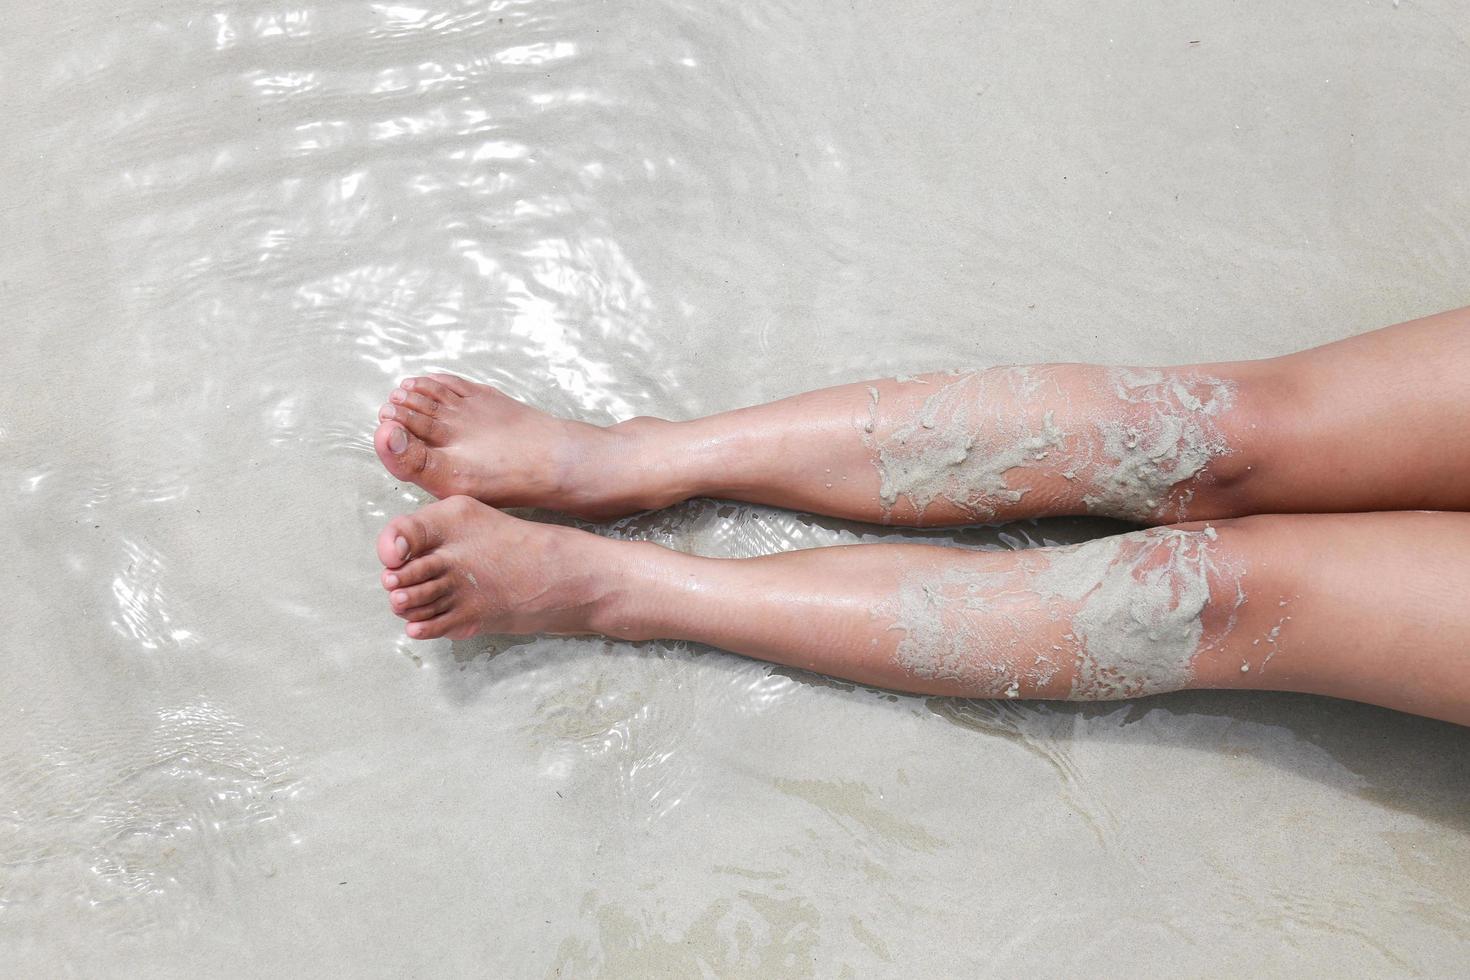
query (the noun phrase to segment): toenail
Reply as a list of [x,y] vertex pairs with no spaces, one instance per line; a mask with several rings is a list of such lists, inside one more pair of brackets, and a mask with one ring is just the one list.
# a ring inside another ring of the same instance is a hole
[[392,589],[397,587],[399,583],[399,578],[395,575],[390,574],[385,577],[385,582],[388,588]]
[[390,452],[397,454],[402,453],[407,447],[407,433],[400,427],[394,427],[389,436],[387,442]]
[[406,392],[400,388],[398,389],[394,389],[390,396],[390,400],[396,403],[398,402],[402,402],[406,396]]
[[421,637],[425,628],[416,623],[409,626],[408,630],[411,636],[416,637]]
[[406,558],[409,553],[409,547],[408,543],[404,537],[400,536],[395,539],[395,547],[400,558]]
[[408,598],[406,591],[398,591],[393,593],[391,597],[393,602],[396,604],[402,604],[407,602]]
[[381,417],[386,420],[395,418],[397,414],[395,406],[390,404],[384,406],[381,411]]

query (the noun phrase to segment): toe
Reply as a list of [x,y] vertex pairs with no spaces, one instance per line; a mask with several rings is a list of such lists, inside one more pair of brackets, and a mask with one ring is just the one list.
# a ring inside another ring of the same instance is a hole
[[389,420],[381,423],[374,435],[374,447],[385,468],[398,479],[416,483],[430,465],[429,449],[422,441],[397,421]]
[[400,518],[393,521],[381,531],[376,542],[376,552],[381,563],[388,569],[392,570],[401,567],[410,555],[410,547],[402,526],[404,520]]
[[442,576],[447,569],[447,564],[439,554],[432,553],[423,557],[413,559],[400,567],[383,571],[382,584],[386,590],[411,587]]
[[385,422],[395,422],[406,428],[408,432],[422,440],[434,444],[441,442],[434,436],[440,429],[440,424],[432,417],[402,405],[396,405],[389,403],[380,409],[379,418]]
[[400,388],[407,393],[442,403],[456,400],[460,397],[458,393],[448,386],[433,378],[420,378],[405,379]]
[[443,410],[444,406],[442,401],[416,391],[407,391],[401,388],[396,388],[389,396],[390,404],[384,406],[383,412],[397,406],[405,407],[428,417],[435,417]]
[[431,620],[450,612],[456,605],[453,596],[445,596],[424,605],[402,610],[395,609],[395,614],[409,622],[421,622]]
[[441,577],[415,586],[398,588],[390,593],[390,603],[394,610],[400,614],[407,611],[429,606],[446,597],[451,589],[449,579]]
[[396,569],[405,564],[409,559],[426,554],[443,541],[434,527],[416,515],[396,517],[386,526],[377,539],[376,550],[380,560],[388,569]]
[[474,384],[453,374],[436,373],[429,375],[429,379],[438,383],[459,396],[466,397],[473,393]]
[[463,633],[461,620],[455,612],[451,611],[437,616],[428,620],[408,623],[405,629],[406,634],[412,638],[424,640],[442,637],[454,632],[457,636]]

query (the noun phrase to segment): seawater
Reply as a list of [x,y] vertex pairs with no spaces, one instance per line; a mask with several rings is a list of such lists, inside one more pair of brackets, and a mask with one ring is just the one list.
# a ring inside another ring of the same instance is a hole
[[[540,408],[600,423],[643,413],[683,419],[841,381],[994,362],[1176,363],[1275,355],[1464,302],[1470,234],[1470,55],[1461,3],[1302,3],[1251,10],[1208,4],[927,4],[542,0],[384,3],[87,1],[9,5],[0,47],[7,136],[0,144],[0,490],[9,556],[0,568],[0,967],[14,976],[336,973],[352,976],[940,975],[981,972],[1450,974],[1463,967],[1470,931],[1470,778],[1466,731],[1362,706],[1285,695],[1193,694],[1098,706],[946,702],[857,688],[682,644],[493,638],[459,645],[405,641],[378,585],[372,535],[425,498],[382,472],[369,443],[376,408],[400,376],[442,368],[493,384]],[[948,532],[896,532],[724,502],[697,501],[598,529],[706,554],[736,556],[862,540],[929,540],[990,549],[1075,541],[1115,528],[1074,520]]]

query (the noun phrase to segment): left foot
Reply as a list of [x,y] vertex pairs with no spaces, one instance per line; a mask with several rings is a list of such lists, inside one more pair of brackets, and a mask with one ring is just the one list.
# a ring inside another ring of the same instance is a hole
[[375,549],[386,570],[381,575],[394,614],[407,621],[406,634],[414,639],[463,638],[486,632],[517,634],[551,633],[570,634],[594,632],[591,621],[611,591],[609,550],[618,544],[576,529],[519,520],[465,496],[453,496],[392,520],[379,535]]
[[412,482],[441,499],[461,493],[496,507],[543,507],[593,519],[617,516],[674,502],[650,489],[650,475],[656,470],[634,437],[635,429],[626,424],[606,428],[553,416],[520,402],[494,388],[449,374],[405,379],[381,408],[374,446],[386,469],[399,479]]

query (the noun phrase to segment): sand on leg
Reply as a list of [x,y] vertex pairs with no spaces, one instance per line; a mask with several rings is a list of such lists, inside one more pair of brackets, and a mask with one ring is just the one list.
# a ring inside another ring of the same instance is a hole
[[596,518],[657,507],[694,496],[724,497],[861,520],[907,525],[953,524],[1061,514],[1099,514],[1152,525],[1276,512],[1333,512],[1415,508],[1470,509],[1470,307],[1272,360],[1157,368],[1056,364],[941,373],[844,385],[687,422],[639,418],[604,428],[552,418],[487,387],[445,375],[407,380],[382,410],[375,445],[388,470],[441,496],[462,492],[497,506],[536,505]]
[[1108,700],[1189,688],[1247,688],[1309,692],[1359,700],[1470,725],[1470,531],[1470,515],[1425,513],[1277,516],[1154,528],[1062,548],[993,553],[920,545],[855,545],[736,560],[699,558],[645,543],[614,541],[572,529],[520,521],[464,497],[392,521],[377,541],[393,606],[412,637],[467,636],[482,632],[598,633],[625,639],[687,639],[771,661],[888,688],[935,695]]

